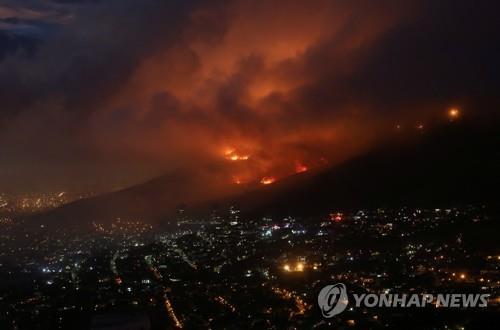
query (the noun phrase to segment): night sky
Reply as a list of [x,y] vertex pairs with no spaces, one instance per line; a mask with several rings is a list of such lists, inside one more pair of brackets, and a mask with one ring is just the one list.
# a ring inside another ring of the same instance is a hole
[[500,82],[500,4],[496,1],[332,1],[282,1],[24,0],[0,0],[0,183],[2,189],[19,192],[59,190],[104,191],[126,186],[171,171],[195,171],[219,180],[236,183],[271,180],[305,170],[338,163],[383,143],[397,127],[407,130],[429,127],[450,119],[450,108],[460,112],[455,120],[491,120],[498,117]]

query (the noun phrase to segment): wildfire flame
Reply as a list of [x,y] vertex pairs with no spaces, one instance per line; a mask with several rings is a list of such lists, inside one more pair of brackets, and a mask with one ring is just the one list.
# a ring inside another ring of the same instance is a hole
[[248,160],[250,156],[245,154],[238,154],[235,149],[227,149],[224,153],[226,159],[228,160],[235,161]]
[[295,173],[299,173],[306,172],[308,169],[308,167],[303,164],[299,162],[296,162],[295,165]]
[[263,177],[260,182],[261,184],[268,185],[273,183],[277,180],[276,179],[275,177]]

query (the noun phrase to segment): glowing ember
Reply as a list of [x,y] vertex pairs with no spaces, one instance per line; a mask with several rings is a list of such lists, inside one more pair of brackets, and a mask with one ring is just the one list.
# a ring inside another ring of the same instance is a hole
[[295,168],[295,172],[298,173],[306,172],[308,169],[309,168],[301,163],[297,162],[296,161]]
[[451,108],[450,110],[449,108],[448,115],[451,120],[455,119],[459,117],[460,113],[459,109],[455,108]]
[[276,180],[276,178],[274,177],[263,177],[260,182],[262,184],[266,185],[274,183]]

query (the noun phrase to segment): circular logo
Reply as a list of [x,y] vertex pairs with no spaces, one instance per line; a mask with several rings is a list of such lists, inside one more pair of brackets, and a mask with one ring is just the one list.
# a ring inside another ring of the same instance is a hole
[[346,309],[348,303],[348,299],[346,287],[343,283],[336,283],[338,284],[328,285],[322,288],[318,295],[318,304],[321,310],[323,317],[330,318],[342,312]]

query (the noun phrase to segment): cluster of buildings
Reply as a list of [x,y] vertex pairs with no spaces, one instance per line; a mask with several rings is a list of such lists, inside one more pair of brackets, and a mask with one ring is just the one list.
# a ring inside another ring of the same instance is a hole
[[[469,328],[495,318],[499,310],[500,276],[500,253],[493,228],[497,228],[496,221],[485,206],[467,206],[439,209],[391,208],[349,211],[339,210],[317,217],[273,216],[250,218],[241,213],[236,205],[226,210],[213,211],[204,218],[191,219],[183,209],[176,218],[168,219],[168,230],[135,220],[115,219],[110,225],[94,224],[94,230],[84,234],[61,232],[24,232],[13,223],[4,224],[0,236],[0,329],[28,329],[35,325],[39,328],[56,329],[111,329],[139,323],[143,328],[220,328],[224,327],[309,328],[401,328],[409,318],[417,319],[415,327],[440,329]],[[488,308],[478,309],[455,309],[443,311],[431,305],[423,309],[351,308],[331,319],[323,318],[317,304],[317,294],[326,284],[344,283],[355,293],[474,293],[489,294]],[[18,244],[27,234],[29,243]]]

